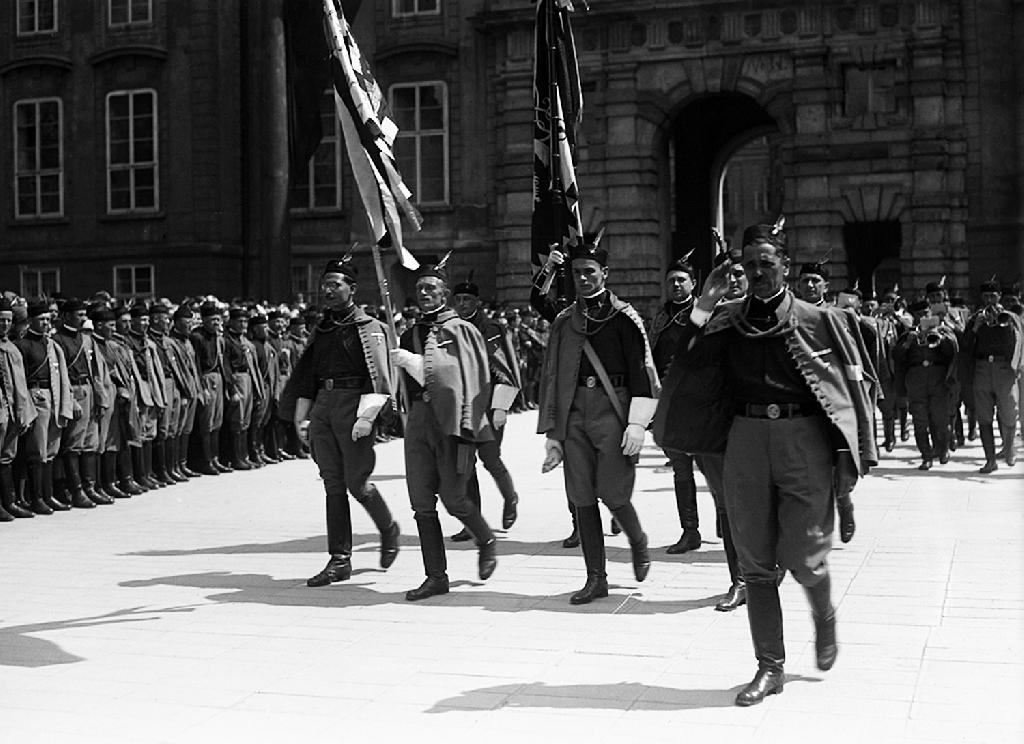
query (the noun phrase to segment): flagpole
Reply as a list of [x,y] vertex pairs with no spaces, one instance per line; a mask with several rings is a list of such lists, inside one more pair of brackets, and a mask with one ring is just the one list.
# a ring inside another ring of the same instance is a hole
[[[548,75],[549,85],[549,169],[551,176],[552,210],[553,221],[552,228],[554,238],[558,243],[560,251],[564,247],[561,241],[564,234],[564,186],[561,175],[561,158],[559,136],[558,90],[557,61],[557,35],[554,30],[557,13],[555,0],[546,0],[546,14],[547,18],[546,31]],[[566,283],[566,271],[564,263],[558,266],[555,273],[557,301],[563,302],[567,298]]]
[[[372,242],[371,247],[373,261],[377,277],[381,300],[384,308],[386,327],[388,334],[389,347],[397,350],[399,342],[396,323],[394,317],[389,286],[383,267],[379,242]],[[397,374],[397,369],[387,375],[389,392],[393,394],[396,389],[394,375]],[[390,235],[386,233],[380,242],[388,239]]]

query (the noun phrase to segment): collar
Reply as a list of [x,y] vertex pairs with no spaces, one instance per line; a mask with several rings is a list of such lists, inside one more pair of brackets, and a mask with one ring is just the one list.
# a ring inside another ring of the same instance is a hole
[[693,293],[684,300],[685,301],[679,302],[669,301],[666,305],[666,309],[669,314],[677,314],[690,308],[693,306],[695,300]]
[[78,335],[81,329],[73,329],[67,326],[63,322],[56,327],[56,331],[64,335],[74,337]]
[[32,338],[42,340],[46,337],[44,334],[37,332],[31,329],[26,329],[25,338]]

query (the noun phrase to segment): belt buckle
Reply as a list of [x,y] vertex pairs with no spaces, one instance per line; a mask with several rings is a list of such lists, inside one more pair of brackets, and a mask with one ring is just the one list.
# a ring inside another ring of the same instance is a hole
[[324,390],[330,391],[334,389],[334,379],[329,379],[324,382]]
[[990,355],[986,358],[989,363],[993,363],[995,360],[994,355]]
[[429,391],[425,390],[424,390],[422,394],[422,400],[425,402],[430,402],[431,398]]
[[596,387],[597,380],[595,376],[587,376],[585,380],[585,384],[587,388],[592,388]]
[[927,367],[931,366],[931,361],[926,359],[926,360],[923,361],[922,364],[923,367]]
[[779,418],[781,414],[781,407],[777,404],[772,403],[766,406],[766,416],[770,419],[774,420]]

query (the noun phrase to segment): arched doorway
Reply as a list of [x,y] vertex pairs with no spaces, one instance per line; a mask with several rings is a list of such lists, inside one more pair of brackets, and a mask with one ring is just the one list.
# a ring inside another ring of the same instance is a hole
[[773,218],[780,212],[783,195],[779,126],[771,115],[754,99],[740,93],[724,92],[699,97],[684,105],[671,122],[669,142],[673,186],[671,260],[697,248],[690,259],[703,275],[709,269],[715,250],[712,246],[711,230],[712,226],[724,226],[723,236],[737,239],[744,226],[753,222]]

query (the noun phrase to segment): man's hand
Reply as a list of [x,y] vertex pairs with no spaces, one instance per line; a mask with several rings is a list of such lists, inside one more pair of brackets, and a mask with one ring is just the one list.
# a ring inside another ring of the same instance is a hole
[[492,421],[494,428],[500,429],[503,428],[507,420],[507,412],[505,409],[495,408],[492,413]]
[[697,306],[701,309],[708,312],[712,311],[717,304],[728,292],[730,285],[730,276],[733,266],[732,261],[726,260],[710,272],[703,287]]
[[73,404],[72,416],[72,420],[78,421],[83,416],[83,410],[80,404],[76,400]]
[[837,457],[833,472],[833,487],[837,499],[845,497],[851,493],[856,485],[859,475],[855,462],[850,451],[846,450],[841,450],[837,453]]
[[295,429],[300,440],[307,445],[309,444],[309,433],[310,419],[303,419],[303,420],[295,422]]
[[358,418],[354,424],[352,430],[352,440],[356,441],[371,434],[373,427],[373,422],[369,420],[361,418]]
[[550,251],[544,267],[544,272],[549,272],[554,270],[565,262],[565,256],[558,248],[558,244],[552,244],[550,247]]
[[391,360],[394,365],[405,369],[414,359],[416,355],[405,349],[398,348],[390,350]]
[[555,439],[547,438],[545,443],[546,455],[545,459],[542,465],[542,473],[547,473],[554,469],[562,462],[563,456],[563,449],[561,443]]
[[638,424],[628,424],[623,435],[621,443],[622,451],[625,456],[630,457],[639,454],[644,444],[646,431],[643,427]]

